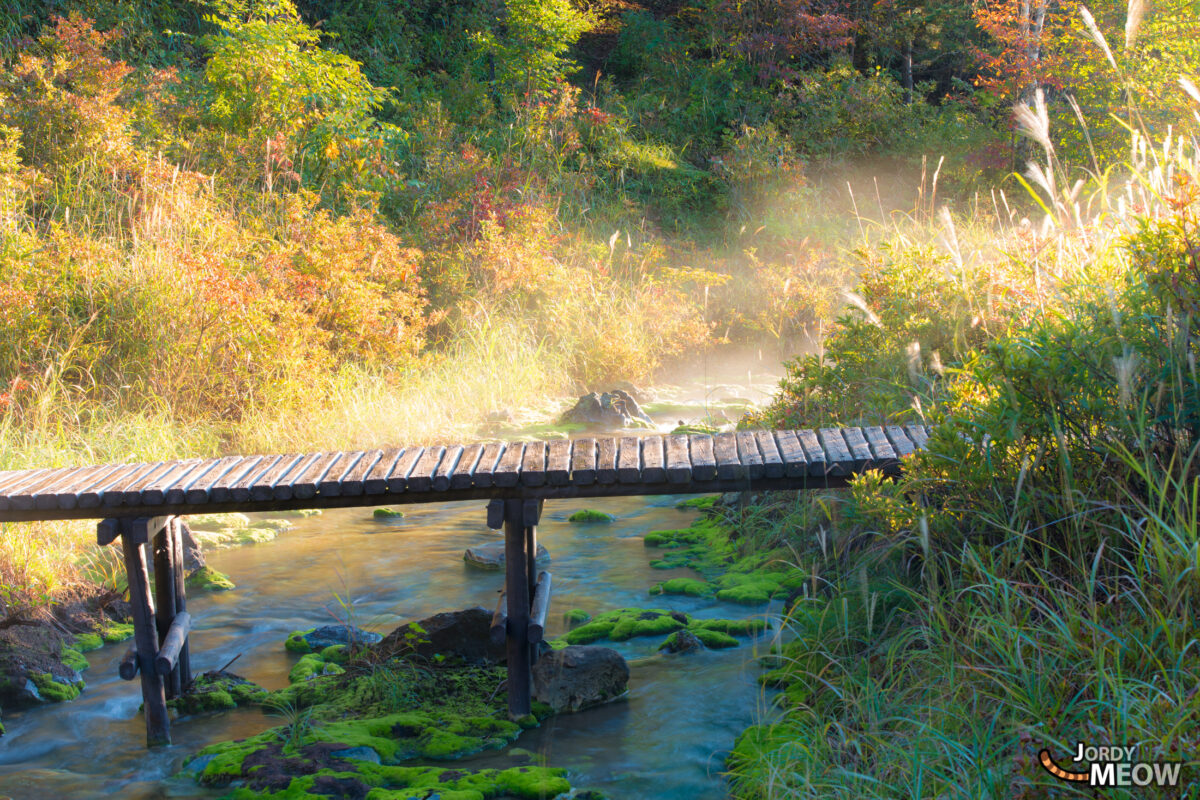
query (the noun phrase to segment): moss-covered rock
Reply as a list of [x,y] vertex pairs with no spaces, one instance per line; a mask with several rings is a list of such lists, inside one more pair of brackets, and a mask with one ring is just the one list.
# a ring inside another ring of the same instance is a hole
[[678,629],[685,627],[687,618],[685,614],[659,609],[624,608],[599,614],[590,622],[568,632],[560,638],[568,644],[586,644],[602,639],[622,641],[639,636],[664,635]]
[[571,609],[564,613],[564,621],[570,626],[576,626],[587,622],[591,619],[591,615],[582,609]]
[[83,653],[74,647],[70,646],[63,646],[60,653],[60,659],[64,665],[75,671],[80,672],[87,670],[90,665]]
[[77,698],[85,685],[83,681],[72,682],[57,678],[48,672],[30,672],[29,678],[35,686],[42,699],[48,702],[65,702]]
[[228,528],[241,528],[248,527],[251,523],[250,518],[244,514],[238,513],[228,513],[226,514],[206,514],[190,515],[186,517],[187,524],[194,530],[199,529],[206,530]]
[[614,515],[601,511],[590,509],[583,509],[572,514],[568,517],[568,521],[574,523],[611,523],[617,519]]
[[321,516],[323,512],[321,509],[295,509],[297,510],[277,511],[270,512],[281,518],[305,518]]
[[373,509],[373,515],[374,519],[387,521],[400,519],[404,517],[405,513],[400,510],[383,507]]
[[189,575],[186,580],[186,587],[193,591],[225,591],[234,589],[236,584],[226,575],[206,565],[198,568]]
[[302,653],[311,653],[312,649],[305,637],[314,631],[316,627],[307,629],[295,631],[291,632],[284,643],[285,649],[291,652]]
[[89,652],[101,648],[104,644],[104,640],[99,633],[90,633],[82,633],[75,636],[71,646],[80,653]]
[[265,530],[272,531],[279,533],[285,532],[294,528],[295,524],[288,519],[278,518],[268,518],[252,521],[248,527],[254,530]]
[[342,674],[345,670],[341,665],[325,660],[320,653],[310,653],[304,655],[292,668],[289,673],[289,683],[296,683],[311,680],[318,677]]
[[134,634],[134,628],[133,623],[107,622],[101,630],[100,635],[105,643],[114,643],[124,641],[131,638]]
[[739,643],[735,638],[725,633],[719,631],[702,629],[695,629],[690,631],[703,643],[706,648],[713,649],[720,649],[732,647],[736,647]]
[[719,433],[719,428],[699,423],[687,423],[678,426],[672,430],[671,434],[693,434],[698,435]]
[[712,594],[712,587],[705,581],[689,578],[677,578],[658,583],[649,590],[650,595],[682,595],[698,597],[708,596]]
[[719,498],[719,495],[706,495],[691,497],[677,502],[675,507],[679,509],[685,509],[708,510],[712,508]]
[[260,705],[266,701],[269,694],[267,690],[237,675],[223,672],[206,672],[196,677],[185,693],[168,701],[168,707],[173,708],[179,715],[189,715],[227,710],[240,706]]

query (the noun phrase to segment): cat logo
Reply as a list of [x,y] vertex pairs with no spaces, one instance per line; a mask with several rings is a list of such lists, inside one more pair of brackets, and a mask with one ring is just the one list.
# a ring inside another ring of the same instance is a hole
[[1050,773],[1061,780],[1083,784],[1093,787],[1117,787],[1178,786],[1182,762],[1155,762],[1134,760],[1136,747],[1085,746],[1081,741],[1072,760],[1077,763],[1085,762],[1090,766],[1083,772],[1062,769],[1054,760],[1048,749],[1042,749],[1039,755],[1039,762]]

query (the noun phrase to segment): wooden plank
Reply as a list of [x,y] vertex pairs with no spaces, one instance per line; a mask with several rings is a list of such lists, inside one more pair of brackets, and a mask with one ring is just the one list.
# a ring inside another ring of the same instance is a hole
[[450,488],[452,476],[462,458],[465,448],[459,444],[448,448],[433,474],[432,487],[433,491],[445,491]]
[[[345,476],[344,488],[355,492],[361,484],[361,493],[368,496],[382,494],[387,491],[387,477],[404,452],[404,448],[391,448],[382,450],[375,450],[367,453]],[[360,477],[358,473],[365,460],[370,462],[364,469]]]
[[242,486],[246,480],[264,467],[268,457],[260,456],[250,456],[237,463],[211,485],[208,489],[208,502],[213,503],[225,503],[233,500],[235,487]]
[[548,450],[546,474],[547,483],[552,486],[559,486],[569,483],[571,459],[572,441],[565,439],[550,441]]
[[596,482],[600,484],[608,484],[615,483],[618,477],[617,466],[617,454],[618,444],[616,439],[611,437],[604,437],[597,440]]
[[197,459],[189,459],[184,461],[174,462],[168,469],[140,488],[136,497],[128,502],[148,505],[162,505],[167,491],[181,482],[204,463]]
[[817,435],[826,458],[828,475],[841,476],[849,474],[854,469],[854,462],[853,457],[841,434],[841,430],[837,428],[822,428],[817,431]]
[[472,486],[484,488],[492,486],[494,482],[494,472],[506,449],[506,443],[494,442],[485,445],[478,464],[472,478]]
[[277,455],[273,456],[266,456],[252,469],[243,474],[238,481],[229,487],[227,498],[227,502],[245,503],[251,499],[251,488],[259,479],[280,467],[280,462],[284,460],[285,456]]
[[687,435],[678,434],[669,436],[665,440],[667,478],[669,483],[680,484],[688,483],[692,476],[692,469],[689,454],[689,444]]
[[929,436],[927,430],[924,426],[915,424],[905,426],[906,431],[918,450],[919,449],[923,450],[927,448]]
[[405,449],[396,461],[387,477],[387,493],[398,493],[408,490],[408,477],[412,472],[418,462],[424,454],[424,447],[413,447]]
[[544,485],[546,481],[546,459],[547,447],[545,441],[537,441],[526,444],[521,469],[520,481],[521,485],[534,487]]
[[736,436],[738,455],[747,472],[748,477],[753,480],[761,479],[765,473],[764,462],[758,447],[757,439],[752,431],[737,431]]
[[847,427],[840,429],[841,434],[849,447],[855,471],[860,472],[872,467],[872,453],[862,429],[858,427]]
[[829,464],[816,432],[810,429],[802,429],[794,432],[808,462],[809,475],[824,477],[830,468]]
[[[65,510],[76,508],[82,495],[90,490],[102,487],[118,472],[123,469],[124,465],[108,465],[97,468],[93,473],[86,477],[82,477],[71,485],[63,488],[55,496],[58,508]],[[99,498],[97,494],[96,503],[98,504]]]
[[302,471],[297,474],[291,484],[292,497],[299,499],[308,499],[313,497],[318,493],[319,484],[326,476],[335,462],[340,458],[341,452],[336,452],[323,453],[312,459]]
[[721,432],[713,435],[713,446],[719,479],[727,481],[736,480],[743,480],[746,476],[746,468],[738,454],[736,434],[729,432]]
[[166,676],[174,670],[178,663],[179,656],[191,627],[191,618],[189,613],[185,611],[177,614],[172,621],[155,658],[155,665],[157,672],[161,675]]
[[914,453],[916,449],[915,445],[907,435],[902,427],[893,425],[891,426],[885,426],[884,430],[895,450],[900,458],[906,458]]
[[168,489],[164,496],[164,503],[177,505],[186,502],[187,494],[191,487],[219,468],[224,468],[223,461],[227,463],[228,459],[204,459],[196,469],[191,471],[173,486]]
[[272,495],[273,499],[281,501],[290,500],[294,495],[294,485],[297,479],[322,455],[317,453],[303,456],[282,475],[273,488]]
[[617,468],[618,474],[619,483],[638,483],[641,479],[641,450],[639,437],[621,437],[618,442]]
[[247,499],[257,502],[264,502],[272,499],[275,485],[303,458],[300,454],[288,454],[281,456],[268,468],[261,472],[251,480],[246,488],[248,495]]
[[693,434],[688,436],[693,479],[699,481],[711,481],[717,479],[718,471],[714,450],[714,441],[712,436],[707,434]]
[[219,460],[212,470],[201,476],[187,488],[184,500],[190,504],[200,504],[208,502],[213,487],[223,478],[232,471],[237,470],[241,464],[247,460],[240,456],[231,456]]
[[665,452],[662,436],[653,435],[641,438],[642,476],[642,481],[646,483],[662,483],[666,481]]
[[38,480],[25,484],[19,489],[6,495],[9,507],[18,510],[30,510],[36,507],[38,499],[45,493],[49,493],[52,498],[55,491],[65,485],[69,485],[81,475],[85,468],[76,467],[64,473],[56,470],[48,473]]
[[520,473],[525,444],[521,442],[509,443],[493,471],[493,483],[498,487],[506,488],[516,486],[519,480]]
[[898,457],[882,427],[867,427],[863,429],[863,433],[870,447],[873,458],[873,467],[877,469],[892,469],[898,464]]
[[438,445],[426,448],[414,466],[406,481],[406,491],[423,492],[431,490],[433,476],[446,451],[446,447]]
[[773,435],[771,430],[758,430],[753,432],[761,455],[765,477],[772,479],[785,477],[785,469]]
[[474,472],[480,461],[485,447],[481,444],[472,444],[466,446],[450,481],[450,488],[455,489],[468,489],[473,485]]
[[41,469],[26,471],[17,476],[15,480],[11,481],[4,494],[0,495],[0,510],[7,509],[9,505],[9,496],[14,493],[18,493],[27,486],[35,485],[52,476],[61,473],[61,469]]
[[131,475],[104,492],[103,502],[106,507],[115,507],[125,504],[136,503],[140,498],[142,488],[152,482],[173,467],[173,463],[159,463],[149,465],[149,468]]
[[342,480],[356,467],[365,455],[365,451],[354,451],[350,452],[343,452],[328,468],[325,475],[317,484],[317,494],[326,497],[334,497],[341,496],[343,487]]
[[[352,460],[349,470],[343,470],[335,465],[334,469],[343,474],[337,484],[337,491],[345,498],[358,498],[365,494],[383,494],[389,486],[383,481],[372,481],[372,476],[376,475],[376,470],[385,466],[389,469],[400,457],[401,447],[393,447],[389,451],[376,448],[376,450],[367,450],[357,459]],[[324,479],[329,480],[329,474]],[[338,464],[344,463],[338,460]]]
[[802,446],[794,431],[788,430],[778,430],[774,434],[780,456],[783,463],[785,476],[791,478],[807,477],[809,465]]
[[96,508],[102,504],[104,493],[114,488],[137,472],[145,469],[150,465],[143,463],[127,465],[120,465],[102,479],[78,492],[76,498],[76,504],[78,508]]
[[571,480],[574,484],[583,486],[593,484],[596,479],[596,439],[591,437],[584,437],[574,441],[572,451],[571,474]]
[[44,472],[46,468],[37,468],[33,469],[29,469],[7,470],[0,474],[0,494],[7,494],[7,489],[20,483],[28,478],[31,473]]

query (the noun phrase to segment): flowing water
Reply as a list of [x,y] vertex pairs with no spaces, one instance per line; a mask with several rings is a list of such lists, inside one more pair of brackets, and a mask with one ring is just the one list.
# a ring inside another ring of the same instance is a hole
[[[343,620],[384,633],[402,622],[473,605],[494,608],[504,576],[468,567],[461,558],[465,547],[501,537],[486,528],[482,501],[406,506],[403,520],[374,521],[370,508],[334,510],[302,521],[274,542],[209,553],[208,562],[238,583],[236,591],[190,597],[192,669],[198,672],[219,668],[237,656],[231,670],[270,689],[282,687],[295,657],[284,650],[283,641],[290,631]],[[725,798],[723,759],[740,731],[768,714],[769,699],[757,685],[754,656],[765,651],[770,633],[732,649],[685,656],[656,656],[657,637],[613,644],[631,663],[630,691],[624,700],[553,719],[521,736],[514,746],[536,752],[547,765],[567,768],[574,786],[601,790],[615,798]],[[117,678],[117,663],[127,645],[118,643],[88,654],[87,688],[76,701],[4,715],[8,733],[0,741],[0,795],[16,799],[121,797],[125,799],[215,797],[223,792],[200,789],[189,779],[173,777],[187,755],[210,743],[253,734],[284,721],[247,709],[174,721],[172,747],[145,750],[138,684]],[[650,530],[686,526],[696,512],[676,510],[676,497],[555,500],[546,503],[538,537],[551,553],[554,588],[548,636],[563,632],[562,612],[573,607],[595,612],[625,606],[674,608],[701,617],[743,617],[770,612],[695,598],[647,596],[651,584],[688,571],[652,571],[641,535]],[[715,400],[711,384],[677,389],[656,417],[668,429],[677,417],[696,419],[697,402]],[[454,764],[463,768],[506,767],[520,763],[505,751],[492,751]],[[570,525],[565,518],[586,506],[616,514],[614,524]],[[747,384],[745,371],[734,395],[760,401],[773,382]]]

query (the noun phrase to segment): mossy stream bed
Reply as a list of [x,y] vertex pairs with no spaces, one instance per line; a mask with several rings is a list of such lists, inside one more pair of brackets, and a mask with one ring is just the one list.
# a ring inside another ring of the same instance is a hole
[[[198,672],[218,669],[237,656],[231,670],[269,689],[282,689],[300,657],[283,646],[290,631],[346,621],[384,634],[406,621],[473,605],[494,607],[504,576],[464,564],[463,549],[497,538],[486,529],[481,502],[409,507],[404,517],[380,522],[370,508],[342,510],[295,522],[297,528],[272,542],[211,552],[209,565],[231,576],[238,589],[193,597],[192,666]],[[429,761],[428,766],[474,771],[541,765],[564,769],[573,788],[597,790],[614,798],[725,798],[724,757],[739,733],[768,713],[755,656],[766,652],[768,634],[737,638],[737,645],[680,656],[656,652],[673,627],[668,624],[660,634],[596,642],[619,650],[631,664],[630,692],[625,699],[580,712],[552,717],[506,746],[448,763]],[[88,652],[87,688],[75,701],[4,715],[8,734],[0,740],[0,798],[210,798],[228,795],[229,788],[205,788],[178,774],[186,758],[210,744],[255,735],[286,722],[255,707],[187,717],[174,722],[174,746],[146,751],[138,685],[119,680],[116,668],[125,644]],[[650,595],[649,588],[673,578],[696,578],[694,570],[650,567],[663,551],[642,544],[647,531],[684,528],[699,512],[675,507],[678,497],[548,502],[539,534],[550,553],[555,590],[548,636],[559,636],[571,629],[564,616],[569,609],[583,609],[593,615],[625,608],[653,608],[690,614],[689,629],[705,634],[704,619],[763,619],[771,606],[733,604],[711,593]],[[572,513],[592,507],[617,517],[611,524],[568,523]]]

